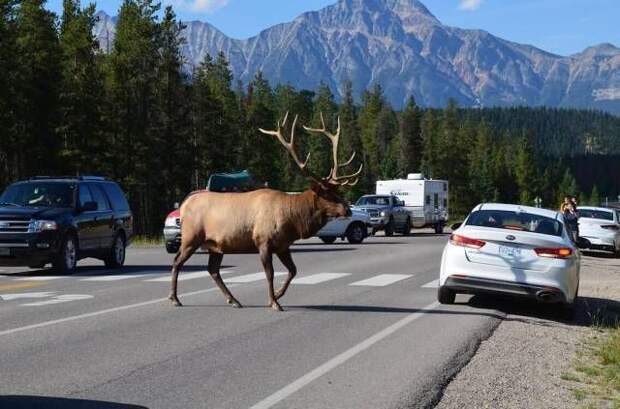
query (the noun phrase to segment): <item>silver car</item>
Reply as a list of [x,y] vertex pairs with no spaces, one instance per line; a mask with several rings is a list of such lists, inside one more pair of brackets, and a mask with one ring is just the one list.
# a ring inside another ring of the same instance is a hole
[[599,207],[578,207],[579,221],[579,236],[589,242],[588,248],[598,250],[609,251],[620,257],[620,211],[614,209]]

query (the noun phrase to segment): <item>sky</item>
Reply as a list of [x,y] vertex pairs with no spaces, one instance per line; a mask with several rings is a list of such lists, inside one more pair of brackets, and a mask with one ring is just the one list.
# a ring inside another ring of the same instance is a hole
[[[620,47],[620,0],[421,0],[443,24],[457,27],[482,29],[502,38],[520,43],[530,44],[556,54],[567,55],[579,52],[589,46],[608,42]],[[322,8],[338,0],[162,0],[164,4],[172,4],[178,16],[183,20],[199,20],[209,22],[230,37],[241,39],[250,37],[275,24],[290,21],[303,12]],[[98,0],[96,8],[116,16],[121,0]],[[48,0],[48,7],[60,14],[63,0]]]

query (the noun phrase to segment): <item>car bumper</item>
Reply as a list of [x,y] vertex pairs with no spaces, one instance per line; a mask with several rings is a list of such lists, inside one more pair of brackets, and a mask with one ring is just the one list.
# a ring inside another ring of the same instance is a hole
[[381,229],[385,227],[389,220],[387,217],[380,217],[374,218],[374,217],[370,219],[370,224],[375,230],[377,229]]
[[0,238],[0,266],[33,266],[42,265],[52,261],[54,257],[59,251],[60,244],[57,233],[53,232],[45,232],[43,233],[11,234],[3,234]]
[[609,248],[615,248],[616,244],[616,236],[592,236],[585,234],[580,234],[580,238],[581,237],[587,240],[590,244],[590,248],[602,248],[600,247]]
[[181,230],[178,228],[174,227],[170,227],[168,228],[164,228],[163,231],[164,239],[166,243],[171,243],[180,244],[181,242]]
[[537,292],[545,289],[554,293],[559,291],[562,296],[556,296],[544,301],[573,302],[579,281],[580,260],[578,256],[564,260],[557,259],[549,260],[548,268],[544,270],[529,270],[510,267],[482,264],[469,261],[463,249],[448,243],[445,248],[442,258],[439,286],[453,286],[460,291],[471,293],[480,292],[493,292],[529,296],[537,298]]

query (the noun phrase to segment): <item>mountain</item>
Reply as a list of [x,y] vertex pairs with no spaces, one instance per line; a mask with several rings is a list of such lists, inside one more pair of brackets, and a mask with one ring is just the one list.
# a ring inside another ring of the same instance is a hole
[[[241,40],[229,38],[210,24],[196,21],[188,22],[184,34],[188,42],[183,50],[189,69],[198,65],[207,52],[215,56],[221,49],[228,56],[235,77],[247,83],[260,69],[272,84],[290,83],[299,88],[315,89],[321,82],[328,84],[338,95],[345,80],[350,79],[357,94],[376,83],[381,84],[389,101],[397,108],[402,107],[410,95],[414,95],[419,103],[426,106],[443,106],[449,98],[455,98],[462,106],[510,106],[517,105],[591,108],[620,113],[620,49],[610,44],[601,44],[569,56],[559,56],[528,45],[519,44],[502,39],[482,30],[461,29],[444,25],[418,0],[341,0],[319,11],[304,13],[291,22],[277,25],[263,31],[254,37]],[[103,47],[113,37],[115,20],[101,12],[95,31]]]

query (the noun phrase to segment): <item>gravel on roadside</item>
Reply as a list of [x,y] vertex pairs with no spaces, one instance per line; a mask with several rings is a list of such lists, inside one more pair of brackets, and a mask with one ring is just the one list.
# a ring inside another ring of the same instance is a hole
[[575,320],[566,322],[548,306],[515,301],[507,301],[495,299],[472,299],[471,304],[481,303],[481,307],[502,305],[501,309],[506,312],[506,316],[491,337],[481,343],[475,355],[445,388],[441,399],[436,408],[444,409],[453,408],[554,408],[563,409],[577,407],[579,403],[574,395],[571,382],[561,379],[562,374],[570,369],[581,342],[591,334],[590,326],[597,318],[600,309],[604,309],[609,300],[620,300],[620,260],[599,254],[583,255],[580,288],[580,299]]

